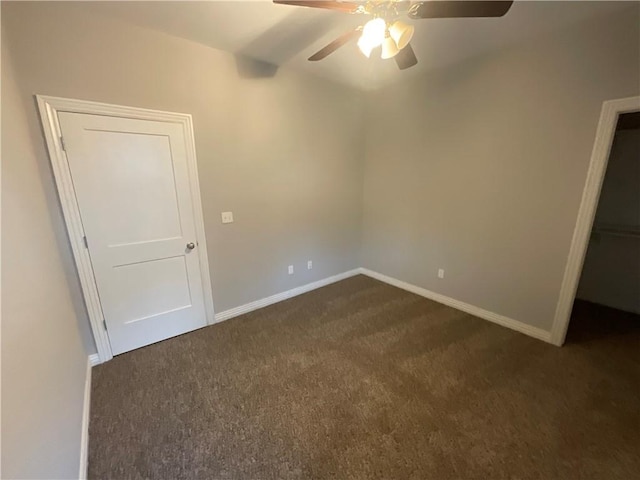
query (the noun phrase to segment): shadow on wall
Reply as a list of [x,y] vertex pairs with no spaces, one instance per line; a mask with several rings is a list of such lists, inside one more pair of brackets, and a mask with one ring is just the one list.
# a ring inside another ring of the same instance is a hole
[[244,78],[269,78],[275,76],[280,66],[311,45],[330,31],[335,24],[335,15],[326,15],[309,18],[308,12],[298,9],[293,9],[292,13],[261,34],[240,50],[234,53],[237,69],[240,76]]
[[248,57],[243,56],[239,54],[234,54],[235,58],[236,66],[239,75],[243,78],[267,78],[274,77],[278,70],[278,65],[273,64]]

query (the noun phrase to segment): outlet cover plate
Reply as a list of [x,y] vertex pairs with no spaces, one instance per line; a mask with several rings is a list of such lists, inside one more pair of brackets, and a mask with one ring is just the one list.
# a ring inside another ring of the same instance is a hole
[[231,212],[222,212],[221,214],[222,222],[223,224],[232,223],[234,222],[233,215],[233,213]]

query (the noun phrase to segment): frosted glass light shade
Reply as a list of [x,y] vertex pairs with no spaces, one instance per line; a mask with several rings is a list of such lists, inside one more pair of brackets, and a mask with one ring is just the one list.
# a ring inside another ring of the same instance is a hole
[[360,37],[360,38],[357,43],[358,48],[359,48],[363,55],[364,55],[368,58],[369,58],[374,47],[369,44],[364,38],[365,37]]
[[374,18],[366,23],[363,28],[362,39],[366,39],[366,42],[374,48],[382,44],[383,40],[384,42],[386,27],[386,22],[381,18]]
[[388,59],[393,57],[400,51],[395,42],[393,38],[389,37],[386,37],[382,44],[382,48],[381,59]]
[[389,33],[391,37],[395,42],[397,46],[400,50],[407,46],[411,40],[414,33],[414,26],[405,24],[406,23],[399,21],[395,21],[389,28]]
[[369,21],[364,25],[361,37],[358,41],[358,46],[361,51],[366,57],[370,57],[372,50],[382,44],[385,39],[386,23],[382,18],[376,18]]

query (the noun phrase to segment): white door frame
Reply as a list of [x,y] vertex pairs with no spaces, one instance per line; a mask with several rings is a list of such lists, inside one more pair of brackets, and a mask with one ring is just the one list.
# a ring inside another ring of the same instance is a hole
[[56,97],[36,95],[46,142],[59,195],[61,205],[95,341],[100,362],[106,362],[113,357],[108,335],[104,327],[102,310],[88,250],[84,243],[84,231],[69,166],[61,139],[61,130],[58,120],[58,112],[69,112],[175,123],[182,125],[186,144],[187,165],[193,205],[196,240],[199,245],[198,251],[207,320],[209,325],[215,322],[210,275],[198,177],[196,156],[191,115],[138,108]]
[[618,117],[622,114],[640,111],[640,96],[634,96],[620,99],[605,101],[602,107],[589,167],[576,223],[557,305],[551,333],[551,342],[559,346],[564,343],[570,319],[572,308],[580,278],[603,182],[615,133]]

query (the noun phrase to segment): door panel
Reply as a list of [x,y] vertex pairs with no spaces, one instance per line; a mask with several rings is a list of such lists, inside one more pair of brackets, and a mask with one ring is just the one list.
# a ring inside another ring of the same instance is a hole
[[197,243],[186,157],[185,137],[181,125],[174,123],[62,112],[58,116],[64,140],[69,165],[113,353],[117,354],[207,325],[197,245],[192,251],[186,247],[188,243]]
[[171,151],[168,136],[163,135],[136,134],[117,132],[107,132],[84,128],[84,140],[102,153],[94,162],[84,164],[85,169],[91,169],[95,174],[87,179],[93,181],[91,187],[96,198],[110,198],[109,202],[93,202],[94,214],[100,216],[109,216],[114,212],[127,211],[127,215],[114,215],[104,232],[109,246],[116,246],[167,238],[180,238],[182,234]]
[[[115,307],[116,318],[122,318],[125,324],[131,323],[156,316],[166,312],[176,311],[190,307],[192,302],[188,284],[188,275],[184,257],[174,257],[117,266],[113,268],[113,294],[121,300]],[[153,278],[153,282],[149,282],[149,278]]]

